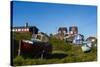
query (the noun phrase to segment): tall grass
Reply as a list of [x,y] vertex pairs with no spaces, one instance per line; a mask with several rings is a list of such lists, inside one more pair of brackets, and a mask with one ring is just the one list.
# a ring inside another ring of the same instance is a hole
[[[31,57],[24,58],[23,56],[16,56],[13,60],[14,67],[15,66],[19,65],[17,66],[24,65],[34,65],[47,64],[51,64],[64,63],[68,63],[81,62],[96,61],[97,61],[97,48],[95,47],[93,47],[92,51],[91,51],[87,53],[82,52],[81,47],[73,44],[67,43],[66,44],[63,40],[59,40],[57,39],[52,37],[51,39],[50,37],[50,43],[52,44],[53,50],[52,54],[48,55],[45,57],[44,56],[42,60],[41,57],[36,58],[34,57],[29,58]],[[26,34],[22,34],[24,35],[17,33],[15,34],[14,35],[15,39],[19,40],[24,39],[30,39],[31,37],[31,35],[27,35],[30,33]]]

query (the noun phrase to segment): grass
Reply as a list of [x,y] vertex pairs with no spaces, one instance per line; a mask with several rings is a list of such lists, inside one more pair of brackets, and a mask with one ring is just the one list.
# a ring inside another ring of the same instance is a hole
[[96,53],[91,53],[94,51],[92,50],[91,52],[87,53],[80,52],[76,53],[68,51],[69,52],[57,51],[53,51],[53,53],[47,57],[45,58],[44,56],[44,59],[39,58],[35,58],[35,60],[33,56],[33,58],[28,58],[24,59],[23,57],[18,56],[14,59],[14,63],[15,67],[17,65],[34,65],[47,64],[52,64],[65,63],[73,63],[80,62],[84,62],[97,61],[96,56],[97,58]]
[[[71,63],[80,62],[84,62],[97,61],[97,49],[98,48],[94,47],[93,48],[90,52],[86,53],[82,52],[81,47],[73,44],[66,43],[62,40],[59,40],[54,38],[50,38],[50,43],[52,44],[53,48],[52,54],[49,55],[45,57],[44,56],[42,60],[41,57],[36,58],[34,57],[29,57],[29,56],[25,58],[22,56],[15,56],[17,57],[13,58],[13,62],[14,66],[29,65],[34,65],[47,64],[51,64],[66,63]],[[18,41],[20,38],[20,37],[18,36],[23,36],[24,35],[18,35],[20,34],[17,35],[18,34],[15,35],[14,35]],[[30,36],[25,34],[26,35],[24,36],[27,36],[28,36],[28,39],[30,39]],[[25,39],[27,38],[25,37],[23,37],[23,38],[20,39]]]

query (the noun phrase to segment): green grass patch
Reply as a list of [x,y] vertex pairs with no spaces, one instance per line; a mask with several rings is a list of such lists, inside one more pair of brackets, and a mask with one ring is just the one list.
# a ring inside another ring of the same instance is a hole
[[[27,65],[33,65],[48,64],[52,64],[65,63],[69,63],[82,62],[97,61],[97,48],[95,47],[93,47],[91,51],[87,53],[82,52],[81,46],[76,45],[68,43],[66,43],[62,40],[59,40],[55,38],[50,38],[50,42],[52,45],[53,49],[52,54],[48,55],[45,57],[44,56],[42,60],[41,57],[36,58],[34,57],[30,57],[32,58],[28,57],[24,58],[25,57],[19,56],[15,57],[13,60],[13,62],[14,66]],[[24,34],[18,33],[14,33],[16,34],[13,34],[15,39],[17,40],[26,39],[30,39],[31,38],[31,34],[29,33]]]

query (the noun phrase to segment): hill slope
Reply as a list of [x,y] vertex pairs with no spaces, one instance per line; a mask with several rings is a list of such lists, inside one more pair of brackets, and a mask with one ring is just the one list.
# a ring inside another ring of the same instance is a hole
[[[15,66],[18,65],[29,65],[44,64],[48,64],[63,63],[68,63],[72,62],[70,63],[77,62],[84,62],[93,61],[97,61],[97,51],[96,47],[93,47],[92,51],[91,51],[87,53],[82,52],[81,47],[77,45],[66,43],[62,40],[59,40],[54,38],[50,38],[50,41],[49,41],[52,45],[53,46],[53,50],[52,54],[45,57],[44,56],[42,60],[41,57],[36,58],[38,57],[32,57],[30,56],[26,57],[20,56],[16,56],[13,60]],[[23,33],[25,34],[19,33],[13,33],[14,37],[14,39],[18,40],[25,39],[29,39],[30,41],[31,35],[30,33]]]

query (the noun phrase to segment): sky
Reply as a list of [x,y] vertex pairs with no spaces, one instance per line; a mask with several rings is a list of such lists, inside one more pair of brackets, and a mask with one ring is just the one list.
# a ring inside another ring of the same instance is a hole
[[12,14],[13,26],[24,26],[27,21],[31,26],[35,26],[40,29],[39,30],[39,31],[44,32],[48,34],[52,33],[56,33],[59,27],[67,27],[68,30],[70,26],[74,26],[73,25],[78,27],[79,34],[83,34],[85,37],[92,36],[97,36],[97,8],[96,6],[82,5],[66,4],[49,3],[35,2],[29,2],[17,1],[13,1],[13,7],[12,11],[13,10]]

